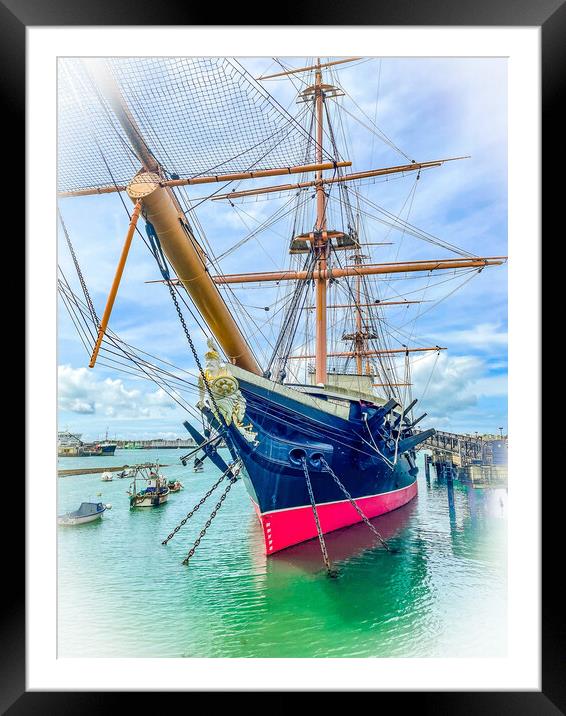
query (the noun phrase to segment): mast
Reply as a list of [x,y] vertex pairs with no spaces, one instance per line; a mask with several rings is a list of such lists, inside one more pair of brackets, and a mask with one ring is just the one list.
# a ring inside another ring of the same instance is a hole
[[[315,272],[315,286],[316,324],[315,351],[316,356],[315,373],[315,383],[327,383],[327,279],[325,274],[327,267],[327,244],[328,240],[326,229],[325,203],[326,197],[322,177],[322,171],[318,171],[316,175],[316,204],[317,210],[315,234],[313,245],[316,263]],[[318,163],[322,163],[323,121],[323,108],[322,71],[320,65],[320,58],[318,58],[315,73],[314,96],[317,126],[317,136],[316,159]]]
[[[326,279],[360,275],[372,275],[419,272],[473,268],[482,269],[487,266],[500,265],[506,262],[507,256],[499,257],[478,257],[394,262],[390,263],[353,265],[342,268],[326,269],[323,274]],[[261,282],[274,282],[296,280],[311,280],[311,273],[306,270],[288,270],[284,271],[215,275],[212,279],[218,284],[239,284]]]
[[[358,273],[355,278],[355,321],[356,327],[354,341],[354,348],[356,363],[356,371],[358,375],[362,375],[362,357],[366,342],[362,330],[362,312],[361,303],[362,303],[361,288],[362,278]],[[354,251],[354,263],[357,267],[362,264],[362,256],[360,251],[359,240]],[[357,234],[359,230],[359,222],[358,220]],[[369,360],[366,368],[369,369]]]
[[[178,278],[166,279],[167,284],[182,284],[230,361],[241,368],[260,375],[262,371],[218,287],[238,283],[296,281],[315,281],[315,346],[315,383],[324,385],[328,382],[328,357],[354,358],[358,375],[365,373],[372,374],[369,356],[423,350],[445,350],[437,347],[416,349],[370,350],[370,340],[378,338],[363,308],[375,305],[363,303],[364,276],[470,268],[478,269],[503,263],[507,257],[483,257],[469,256],[447,259],[365,264],[358,239],[358,232],[349,226],[348,232],[329,230],[327,224],[327,186],[392,174],[403,174],[439,166],[463,157],[457,157],[338,175],[336,169],[352,163],[341,161],[323,162],[323,145],[325,101],[344,93],[338,88],[323,83],[322,68],[358,59],[352,58],[324,63],[318,57],[315,65],[259,78],[265,79],[314,70],[314,83],[299,94],[302,100],[311,103],[316,127],[314,164],[180,179],[176,174],[169,178],[147,144],[119,86],[101,60],[91,60],[89,64],[141,163],[141,169],[128,185],[61,192],[62,197],[121,191],[125,191],[148,222]],[[313,229],[292,239],[291,253],[312,253],[310,270],[284,271],[213,275],[205,252],[195,238],[173,188],[179,186],[311,172],[316,172],[313,181],[259,188],[216,195],[212,200],[230,199],[314,187],[317,210]],[[352,342],[348,352],[328,353],[328,282],[344,277],[353,277],[352,304],[329,306],[354,308],[354,332],[341,337]],[[350,265],[333,267],[330,258],[331,249],[354,249]],[[113,288],[93,356],[94,361],[104,334],[115,293]],[[333,178],[323,178],[323,170],[335,169]],[[132,226],[126,240],[130,241],[136,226]],[[396,305],[393,300],[382,305]],[[123,269],[123,261],[117,271]]]
[[160,167],[150,151],[133,116],[128,107],[116,82],[99,60],[91,60],[89,64],[98,82],[102,87],[119,121],[143,165],[143,169],[130,183],[127,188],[128,195],[141,209],[147,221],[152,225],[167,258],[215,337],[231,362],[240,367],[259,375],[262,372],[251,350],[207,269],[205,254],[193,235],[171,187],[161,185]]

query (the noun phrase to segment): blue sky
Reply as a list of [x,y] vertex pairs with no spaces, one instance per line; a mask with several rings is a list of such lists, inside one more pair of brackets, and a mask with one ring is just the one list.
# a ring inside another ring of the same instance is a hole
[[[471,158],[423,172],[415,188],[413,175],[395,181],[361,184],[359,191],[374,203],[406,218],[420,229],[480,256],[507,255],[507,80],[505,59],[382,59],[344,65],[325,80],[342,85],[348,94],[340,101],[350,114],[343,114],[344,133],[348,141],[347,155],[353,171],[405,163],[405,159],[360,124],[369,125],[368,116],[408,156],[420,161],[470,154]],[[387,322],[409,334],[421,345],[444,345],[450,349],[439,354],[420,354],[411,371],[415,394],[429,416],[422,424],[462,432],[494,432],[507,425],[507,267],[485,269],[452,295],[447,296],[465,277],[453,279],[447,272],[392,282],[383,288],[382,297],[426,298],[431,304],[387,310]],[[63,307],[58,314],[59,426],[80,432],[91,440],[105,433],[119,437],[183,436],[186,414],[155,385],[105,367],[88,368],[88,357]],[[191,371],[194,365],[165,286],[144,282],[160,278],[155,262],[137,236],[132,246],[110,325],[123,339]],[[63,199],[60,206],[98,313],[102,312],[129,222],[117,195]],[[276,197],[269,200],[249,200],[235,208],[220,202],[204,202],[196,212],[216,255],[236,243],[289,199]],[[289,219],[285,219],[226,258],[222,265],[224,272],[271,270],[288,265]],[[388,228],[368,217],[364,232],[368,240],[394,244],[375,248],[372,257],[379,261],[452,257],[446,250]],[[259,290],[251,287],[236,292],[256,322],[265,322],[267,313],[252,307],[273,303],[278,289]],[[264,84],[286,109],[294,113],[297,81],[275,80]],[[270,57],[239,60],[254,76],[280,70]],[[70,257],[60,236],[59,261],[77,289]],[[205,337],[188,317],[189,327],[202,354]],[[304,66],[305,57],[282,59],[286,66]],[[203,196],[205,192],[198,186],[188,190],[191,197]]]

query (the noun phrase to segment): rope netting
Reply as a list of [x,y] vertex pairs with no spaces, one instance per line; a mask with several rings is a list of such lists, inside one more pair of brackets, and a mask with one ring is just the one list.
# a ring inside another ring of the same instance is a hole
[[[237,61],[229,58],[197,58],[136,57],[132,58],[110,58],[102,62],[105,69],[115,81],[148,150],[156,159],[166,176],[188,177],[302,165],[305,155],[314,155],[311,136]],[[118,120],[94,79],[88,64],[77,58],[61,58],[59,62],[58,115],[58,150],[59,192],[126,184],[140,168],[141,163]]]

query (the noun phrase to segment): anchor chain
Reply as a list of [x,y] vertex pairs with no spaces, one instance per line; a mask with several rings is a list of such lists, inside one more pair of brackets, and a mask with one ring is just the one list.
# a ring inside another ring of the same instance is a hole
[[[207,391],[216,411],[219,416],[224,428],[224,432],[226,432],[226,427],[224,423],[224,419],[219,409],[199,357],[195,346],[187,326],[183,315],[176,297],[174,288],[169,278],[167,278],[166,281],[181,324],[187,340],[193,354],[194,359],[207,390]],[[227,434],[225,437],[229,437]]]
[[181,521],[167,537],[166,539],[162,541],[162,545],[166,545],[186,523],[200,508],[216,489],[231,470],[234,465],[233,463],[220,477],[201,499]]
[[327,462],[323,455],[321,457],[321,462],[326,471],[331,475],[338,486],[356,510],[360,517],[375,535],[387,551],[392,551],[388,544],[356,503],[354,499],[339,479]]
[[320,523],[315,501],[307,465],[306,458],[302,457],[302,463],[307,487],[317,529],[318,537],[322,553],[328,576],[335,578],[337,575],[337,571],[333,568],[328,555],[325,542]]
[[188,565],[191,558],[192,558],[202,539],[205,535],[213,520],[216,516],[226,498],[232,487],[237,481],[239,478],[236,472],[229,479],[229,483],[224,491],[206,523],[192,547],[185,558],[182,562],[183,565]]
[[167,285],[181,325],[208,394],[215,410],[222,429],[221,432],[233,458],[237,457],[232,439],[228,431],[224,417],[220,411],[193,341],[177,299],[168,268],[165,261],[159,240],[152,225],[148,222],[146,225],[146,229],[151,245],[153,254],[164,280]]

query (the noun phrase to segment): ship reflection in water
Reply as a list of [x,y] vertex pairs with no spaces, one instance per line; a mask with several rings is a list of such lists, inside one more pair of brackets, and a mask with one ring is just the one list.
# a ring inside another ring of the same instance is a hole
[[[380,544],[378,539],[364,523],[358,523],[349,527],[329,533],[324,536],[326,546],[330,560],[338,566],[345,561],[355,558],[368,550],[376,550],[387,551]],[[291,547],[270,557],[274,570],[278,564],[288,564],[301,569],[308,573],[318,573],[324,566],[321,559],[321,549],[318,539],[313,539],[307,542]],[[394,511],[371,521],[379,533],[389,544],[390,548],[395,549],[395,543],[394,538],[401,534],[408,524],[411,516],[417,508],[414,501]]]
[[[360,524],[325,535],[328,556],[339,573],[337,579],[327,579],[318,539],[289,548],[265,560],[258,541],[251,540],[253,561],[257,564],[256,578],[265,596],[265,609],[270,614],[278,614],[286,624],[286,642],[278,656],[300,656],[308,638],[310,656],[496,656],[505,654],[506,626],[506,564],[505,543],[507,492],[505,487],[477,487],[433,481],[428,485],[421,477],[419,496],[411,503],[393,512],[371,521],[395,552],[387,552],[365,524]],[[254,626],[254,637],[259,643],[272,644],[274,625],[267,620]],[[250,522],[250,538],[257,528],[256,522]],[[333,637],[328,641],[318,636],[332,632]]]

